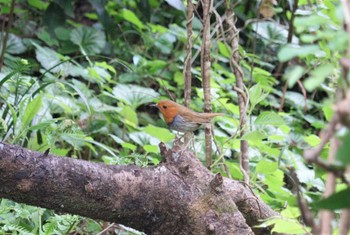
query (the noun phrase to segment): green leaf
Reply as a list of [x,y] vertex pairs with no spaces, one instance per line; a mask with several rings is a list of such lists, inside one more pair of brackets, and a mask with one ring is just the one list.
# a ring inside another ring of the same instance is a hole
[[123,148],[126,148],[131,150],[134,151],[137,149],[137,146],[133,144],[125,142],[121,144]]
[[330,121],[334,113],[334,111],[332,107],[333,104],[330,102],[326,103],[322,105],[322,110],[324,114],[327,121]]
[[149,125],[144,128],[144,132],[148,133],[148,134],[157,138],[161,141],[164,142],[168,142],[174,139],[175,135],[168,130],[168,129],[158,127],[151,125]]
[[317,146],[320,142],[320,138],[318,136],[311,134],[313,135],[306,136],[303,138],[309,145],[313,147]]
[[185,7],[182,1],[180,0],[165,0],[168,4],[176,9],[181,11],[185,11],[186,8]]
[[221,42],[218,42],[218,47],[220,54],[227,58],[230,58],[231,54],[230,48],[228,47],[227,46],[227,45]]
[[309,27],[314,27],[319,26],[325,24],[329,22],[329,18],[325,17],[326,16],[314,15],[309,15],[311,16],[296,17],[294,23],[296,27],[301,27],[304,29],[308,28]]
[[143,104],[149,103],[159,96],[159,94],[152,89],[139,86],[135,85],[130,85],[118,84],[118,85],[114,87],[112,92],[113,96],[111,97],[113,97],[124,102],[129,105],[134,109]]
[[[13,54],[20,54],[24,53],[27,49],[25,45],[23,44],[23,40],[19,37],[13,34],[9,33],[9,34],[6,46],[6,53]],[[0,38],[2,38],[4,37],[4,33],[0,33]],[[0,43],[0,52],[2,49],[3,43]]]
[[70,40],[70,36],[71,30],[63,27],[58,27],[54,29],[55,34],[58,39],[63,41],[67,41]]
[[138,118],[136,112],[129,106],[124,106],[120,113],[124,119],[125,124],[129,125],[135,128],[138,126]]
[[267,136],[262,133],[258,131],[251,131],[253,132],[249,132],[242,137],[243,140],[245,140],[253,142],[259,142]]
[[271,232],[281,233],[290,234],[305,234],[310,232],[312,230],[309,228],[305,227],[296,220],[292,220],[290,219],[288,220],[284,219],[280,218],[282,219],[276,219],[274,223],[274,226]]
[[227,161],[225,163],[227,166],[233,179],[235,179],[239,180],[243,179],[243,174],[240,169],[238,164],[236,163],[231,162]]
[[297,207],[295,207],[288,205],[287,208],[285,208],[282,212],[281,210],[281,215],[286,218],[290,218],[294,219],[293,218],[297,219],[300,215],[301,213],[299,208]]
[[258,125],[270,125],[277,126],[284,125],[285,123],[283,119],[277,114],[273,112],[262,112],[257,118],[255,121],[255,124]]
[[153,153],[159,153],[159,147],[155,145],[144,145],[143,147],[146,152]]
[[259,161],[256,167],[256,172],[259,173],[266,174],[270,174],[278,169],[278,164],[277,162],[273,162],[265,160],[260,160],[262,161]]
[[341,145],[338,150],[336,154],[336,159],[345,165],[346,165],[350,164],[350,156],[349,152],[350,140],[350,134],[349,132],[342,138],[342,142]]
[[317,208],[327,209],[334,210],[345,208],[350,208],[350,199],[349,201],[350,195],[350,188],[347,188],[347,189],[337,192],[326,198],[314,203],[314,206]]
[[304,84],[305,88],[309,91],[313,91],[316,88],[321,85],[328,76],[332,75],[335,67],[331,64],[325,64],[320,66],[311,72],[311,76],[306,80],[305,79]]
[[70,68],[68,63],[62,63],[61,58],[60,60],[60,55],[53,50],[47,47],[42,47],[35,43],[32,44],[36,47],[36,52],[35,50],[37,60],[39,61],[42,66],[43,67],[47,70],[49,70],[54,73],[58,73],[61,72],[65,74],[69,72]]
[[36,34],[38,37],[40,39],[47,44],[47,45],[51,47],[55,46],[59,46],[59,44],[58,40],[51,36],[47,31],[42,29],[43,30],[39,30]]
[[39,0],[28,0],[28,4],[31,6],[40,10],[46,10],[47,6],[48,8],[49,3]]
[[24,128],[28,127],[30,123],[33,119],[40,109],[42,105],[42,96],[41,94],[29,102],[25,110],[22,120],[22,128]]
[[252,87],[249,90],[249,94],[251,106],[252,106],[251,109],[263,100],[268,96],[268,92],[265,92],[262,88],[259,83],[257,84],[256,84]]
[[143,29],[145,26],[144,25],[135,14],[131,11],[127,9],[123,9],[121,12],[121,16],[127,21],[128,21],[136,26],[140,29]]
[[301,66],[296,66],[289,70],[288,70],[284,76],[285,78],[288,82],[288,87],[290,88],[294,86],[297,81],[301,78],[304,73],[305,69]]
[[285,46],[278,52],[278,57],[281,62],[285,62],[295,57],[305,57],[310,54],[313,55],[317,52],[321,50],[320,49],[317,45],[313,45],[299,46],[289,44]]
[[75,44],[79,46],[82,51],[82,53],[87,55],[96,54],[100,53],[104,47],[106,43],[105,33],[95,28],[89,27],[84,27],[77,28],[71,31],[70,40]]

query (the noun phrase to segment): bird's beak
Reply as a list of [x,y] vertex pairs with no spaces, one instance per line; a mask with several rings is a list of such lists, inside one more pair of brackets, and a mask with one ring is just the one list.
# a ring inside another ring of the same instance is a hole
[[158,108],[157,104],[152,104],[149,106],[153,107]]

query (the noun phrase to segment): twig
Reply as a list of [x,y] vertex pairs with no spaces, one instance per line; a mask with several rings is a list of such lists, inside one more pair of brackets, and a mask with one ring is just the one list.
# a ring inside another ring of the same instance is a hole
[[[238,102],[240,113],[240,124],[239,128],[240,132],[240,136],[241,138],[245,135],[246,131],[246,120],[247,116],[246,112],[247,108],[247,101],[246,96],[242,95],[244,92],[243,73],[242,69],[239,64],[240,57],[238,49],[239,33],[235,25],[233,20],[234,14],[231,8],[229,2],[231,1],[226,1],[226,10],[225,15],[226,15],[225,19],[228,26],[229,31],[231,39],[232,55],[231,53],[230,64],[231,68],[236,78],[236,86],[233,87],[236,91],[237,89],[241,92],[238,92]],[[241,140],[240,147],[241,152],[240,159],[240,168],[244,176],[244,182],[249,185],[249,169],[248,146],[248,142],[245,140]]]
[[116,224],[115,223],[111,223],[110,225],[95,235],[100,235],[107,231],[112,227]]
[[313,214],[310,210],[308,206],[307,202],[300,191],[300,183],[296,173],[294,169],[292,169],[294,168],[290,169],[290,176],[293,186],[293,191],[296,192],[297,196],[297,200],[298,204],[301,214],[302,222],[303,220],[304,224],[312,228],[312,231],[316,233],[313,234],[319,234],[315,231],[318,231],[318,227],[315,225],[314,220]]
[[305,88],[300,80],[297,81],[297,82],[303,94],[305,103],[304,106],[304,112],[308,111],[307,110],[307,94]]
[[[295,13],[298,7],[298,0],[294,0],[294,2],[291,14],[291,18],[289,22],[289,27],[288,32],[287,43],[291,43],[292,41],[293,36],[294,32],[294,25]],[[279,109],[279,112],[281,112],[283,108],[285,99],[285,94],[287,90],[287,80],[283,88],[283,92]],[[276,71],[275,76],[280,78],[281,77],[282,71],[286,66],[287,65],[286,62],[282,62],[284,63],[280,63]]]
[[[210,86],[210,70],[211,66],[210,53],[210,17],[212,13],[212,6],[213,2],[210,0],[202,0],[203,7],[203,32],[201,50],[201,62],[202,78],[204,97],[204,112],[211,112]],[[210,123],[205,125],[205,133],[206,155],[206,167],[210,167],[212,160],[212,144],[211,127]]]
[[[185,81],[185,87],[184,94],[185,102],[185,106],[189,108],[190,107],[191,97],[191,89],[192,83],[191,85],[192,79],[191,73],[192,61],[192,35],[193,33],[192,24],[194,16],[194,7],[192,1],[193,0],[187,0],[188,5],[187,16],[187,33],[186,56],[186,60],[185,60],[183,73]],[[184,140],[185,144],[190,142],[190,135],[192,134],[186,133],[185,134]]]
[[10,29],[12,26],[13,17],[15,2],[15,0],[12,0],[11,2],[11,6],[9,14],[9,19],[5,35],[3,42],[2,49],[0,57],[0,71],[1,71],[4,61],[5,52],[7,44]]
[[191,70],[192,62],[191,64],[192,54],[192,36],[193,32],[192,27],[192,23],[194,16],[194,7],[192,1],[193,0],[188,0],[187,22],[186,27],[187,25],[187,35],[186,54],[187,54],[186,59],[184,65],[184,71],[183,71],[185,82],[185,93],[184,91],[185,105],[186,107],[190,107],[191,95],[191,80],[192,82]]

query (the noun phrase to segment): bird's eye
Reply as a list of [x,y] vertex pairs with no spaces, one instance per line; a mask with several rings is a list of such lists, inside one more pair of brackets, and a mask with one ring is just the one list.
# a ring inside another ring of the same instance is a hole
[[166,109],[168,107],[164,105],[163,104],[163,108]]

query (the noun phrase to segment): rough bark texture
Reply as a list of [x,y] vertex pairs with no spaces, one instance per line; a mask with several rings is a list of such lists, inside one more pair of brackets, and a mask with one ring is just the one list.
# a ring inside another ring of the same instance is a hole
[[168,150],[161,144],[162,155],[165,161],[154,167],[143,168],[131,165],[119,166],[102,164],[73,159],[42,154],[16,146],[0,143],[0,197],[8,198],[14,201],[53,209],[57,212],[66,212],[118,223],[152,234],[253,234],[252,229],[258,234],[270,234],[265,230],[251,227],[257,224],[259,219],[265,219],[276,214],[259,199],[254,196],[249,189],[239,182],[216,176],[206,169],[193,154],[177,146]]

